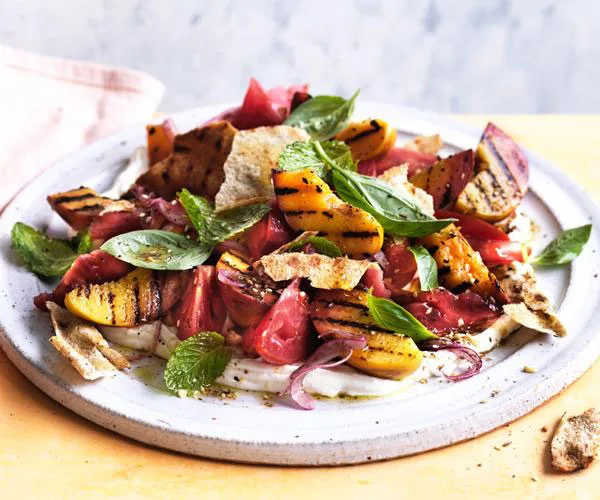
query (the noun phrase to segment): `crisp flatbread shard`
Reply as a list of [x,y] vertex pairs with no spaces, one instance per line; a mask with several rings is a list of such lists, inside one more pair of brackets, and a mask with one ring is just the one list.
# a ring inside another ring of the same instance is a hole
[[228,121],[218,121],[176,136],[172,154],[168,157],[150,166],[149,170],[138,178],[136,183],[159,196],[169,199],[174,198],[178,192],[185,188],[194,194],[200,195],[213,200],[225,177],[223,167],[232,147],[233,141],[237,131]]
[[408,181],[408,164],[401,164],[401,165],[390,168],[376,178],[384,181],[393,188],[394,192],[403,198],[411,201],[424,213],[433,217],[434,213],[433,197],[425,191],[415,186]]
[[279,254],[271,254],[261,257],[260,262],[266,274],[275,281],[285,281],[299,277],[308,279],[314,288],[352,290],[357,286],[365,272],[371,267],[377,267],[377,264],[366,261],[356,260],[345,257],[338,257],[334,258],[318,254],[308,254],[296,252]]
[[439,134],[428,136],[418,136],[404,144],[403,148],[424,153],[433,154],[437,154],[439,150],[443,147],[443,142]]
[[297,141],[306,141],[310,139],[309,135],[302,129],[286,126],[275,126],[273,127],[262,127],[238,132],[234,138],[232,148],[224,166],[225,179],[218,192],[215,199],[215,204],[217,212],[226,210],[240,206],[267,201],[274,197],[274,193],[271,180],[272,169],[277,168],[279,156],[285,146]]
[[512,302],[503,306],[503,311],[515,321],[528,328],[538,331],[562,337],[567,335],[566,329],[556,314],[552,305],[549,300],[541,291],[538,286],[533,267],[527,263],[523,264],[516,262],[508,266],[496,269],[495,273],[502,287]]
[[551,443],[552,467],[557,470],[564,472],[571,472],[589,467],[593,461],[597,458],[600,451],[600,413],[595,408],[591,408],[580,415],[567,417],[563,416],[557,428]]
[[110,346],[97,329],[89,323],[75,316],[65,309],[52,302],[47,302],[46,304],[51,316],[51,320],[56,334],[49,339],[52,344],[61,355],[66,358],[69,362],[85,380],[94,380],[130,366],[128,360]]

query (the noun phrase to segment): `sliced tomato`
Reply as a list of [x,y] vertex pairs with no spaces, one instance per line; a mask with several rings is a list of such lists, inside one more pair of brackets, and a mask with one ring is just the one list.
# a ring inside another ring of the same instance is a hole
[[221,331],[226,317],[226,310],[218,290],[216,282],[216,271],[214,266],[203,266],[196,267],[181,300],[173,312],[178,330],[178,337],[182,340],[203,331]]
[[384,267],[384,282],[393,295],[402,293],[401,289],[409,283],[414,278],[417,271],[417,265],[414,256],[409,249],[408,241],[394,243],[386,243],[383,250],[387,263]]
[[247,244],[252,260],[255,261],[264,255],[270,253],[290,241],[294,238],[294,234],[285,221],[283,214],[275,207],[257,223],[246,232]]
[[95,217],[89,228],[90,235],[92,239],[105,241],[115,236],[125,233],[137,230],[142,229],[143,225],[143,219],[138,211],[109,211]]
[[507,234],[497,227],[487,222],[472,216],[445,210],[437,210],[435,214],[437,218],[455,218],[459,220],[456,224],[469,243],[475,250],[479,252],[485,264],[491,267],[505,264],[509,264],[515,261],[524,262],[524,247],[518,242],[511,241]]
[[271,281],[266,276],[263,280],[255,271],[245,273],[231,270],[219,270],[218,275],[218,284],[221,296],[234,323],[245,328],[254,328],[258,325],[270,308],[278,300],[280,291],[276,288],[277,284]]
[[249,334],[248,342],[252,343],[258,355],[271,364],[281,365],[295,363],[305,359],[309,351],[311,326],[308,297],[300,288],[300,279],[297,278],[285,289],[278,300],[269,311],[254,331]]
[[437,156],[433,154],[397,147],[392,149],[381,158],[371,160],[361,161],[358,166],[358,171],[364,175],[376,176],[381,174],[391,168],[405,163],[408,164],[408,176],[409,178],[424,168],[428,167],[437,161]]
[[420,292],[415,302],[403,306],[432,332],[438,334],[444,334],[459,330],[480,330],[490,325],[502,314],[501,310],[494,306],[485,302],[477,293],[466,292],[456,295],[443,288],[439,288],[430,292]]
[[187,288],[190,280],[192,279],[193,271],[164,271],[159,273],[159,287],[161,300],[160,303],[160,311],[161,315],[164,314],[170,310],[179,302]]
[[308,96],[308,84],[303,84],[301,85],[293,85],[289,87],[278,86],[267,91],[267,95],[276,109],[282,110],[287,115],[290,113],[294,99],[297,95],[301,96]]
[[72,290],[90,284],[99,284],[116,280],[124,276],[134,268],[130,265],[101,250],[97,250],[90,253],[79,256],[62,278],[59,283],[51,293],[44,293],[40,294],[34,298],[34,304],[43,311],[47,310],[45,303],[51,301],[63,306],[65,295]]
[[362,283],[366,288],[371,289],[374,296],[379,297],[387,298],[391,296],[391,292],[386,288],[384,281],[384,271],[380,268],[375,268],[373,267],[368,269],[365,273],[362,278]]

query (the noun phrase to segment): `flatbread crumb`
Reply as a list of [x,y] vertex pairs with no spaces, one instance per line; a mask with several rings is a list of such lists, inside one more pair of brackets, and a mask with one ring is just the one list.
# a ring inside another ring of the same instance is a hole
[[567,417],[563,416],[557,428],[551,443],[552,467],[556,470],[563,472],[572,472],[589,467],[598,456],[600,449],[600,413],[595,408],[591,408],[580,415]]

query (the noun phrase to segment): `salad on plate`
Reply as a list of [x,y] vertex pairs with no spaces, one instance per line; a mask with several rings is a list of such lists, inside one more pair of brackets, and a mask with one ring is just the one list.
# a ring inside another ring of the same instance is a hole
[[87,381],[114,374],[147,356],[163,357],[165,388],[179,397],[199,397],[218,387],[276,393],[303,409],[314,408],[314,396],[386,396],[434,376],[453,384],[477,375],[484,365],[482,357],[521,326],[560,337],[567,332],[536,280],[535,267],[567,264],[579,254],[590,236],[591,225],[566,230],[539,255],[531,255],[537,226],[520,205],[528,189],[529,163],[517,144],[497,126],[489,122],[474,148],[443,156],[441,136],[418,136],[400,145],[395,128],[379,116],[356,121],[352,118],[358,91],[351,98],[310,94],[306,85],[266,90],[253,78],[241,106],[226,111],[190,131],[180,132],[170,118],[147,126],[147,146],[138,148],[107,193],[85,186],[47,196],[51,208],[69,225],[70,239],[56,239],[19,221],[12,229],[12,244],[22,263],[44,281],[55,280],[52,289],[32,298],[36,308],[49,314],[55,333],[48,341]]

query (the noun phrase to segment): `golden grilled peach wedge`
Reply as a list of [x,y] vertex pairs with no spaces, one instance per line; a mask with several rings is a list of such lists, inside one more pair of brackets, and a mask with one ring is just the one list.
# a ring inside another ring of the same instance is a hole
[[493,222],[501,220],[511,214],[520,203],[528,188],[528,161],[516,143],[506,134],[493,124],[489,123],[484,131],[476,152],[476,174],[459,196],[456,205],[458,211],[476,216],[482,219]]
[[119,280],[98,285],[89,285],[71,290],[65,297],[65,306],[72,314],[97,324],[128,327],[155,320],[159,317],[160,305],[160,294],[158,282],[153,271],[139,268]]
[[438,266],[438,278],[440,285],[457,294],[468,290],[477,293],[485,298],[492,298],[500,304],[506,303],[506,296],[494,274],[486,267],[479,253],[475,251],[454,224],[450,224],[439,232],[427,236],[421,239],[420,243],[430,251]]
[[397,135],[396,129],[391,126],[385,121],[378,119],[368,119],[363,121],[351,123],[344,129],[336,135],[335,139],[345,142],[349,147],[352,153],[353,158],[356,162],[377,158],[383,156],[393,148],[395,144]]
[[274,172],[272,177],[278,205],[284,214],[288,225],[298,231],[318,231],[320,235],[335,243],[343,253],[355,258],[364,258],[379,252],[383,243],[383,228],[372,215],[341,200],[332,192],[328,185],[311,170],[307,169],[292,172],[282,171]]
[[170,119],[166,119],[163,123],[148,125],[146,126],[147,136],[147,146],[149,165],[151,165],[166,158],[172,153],[176,132],[176,128],[174,122]]
[[351,357],[347,363],[360,371],[383,378],[396,379],[401,379],[413,373],[420,365],[423,355],[412,339],[378,327],[370,317],[367,306],[367,293],[361,290],[356,289],[351,291],[335,290],[318,290],[311,305],[311,318],[316,330],[320,335],[335,334],[335,330],[355,335],[365,335],[367,344],[364,349],[354,350]]

